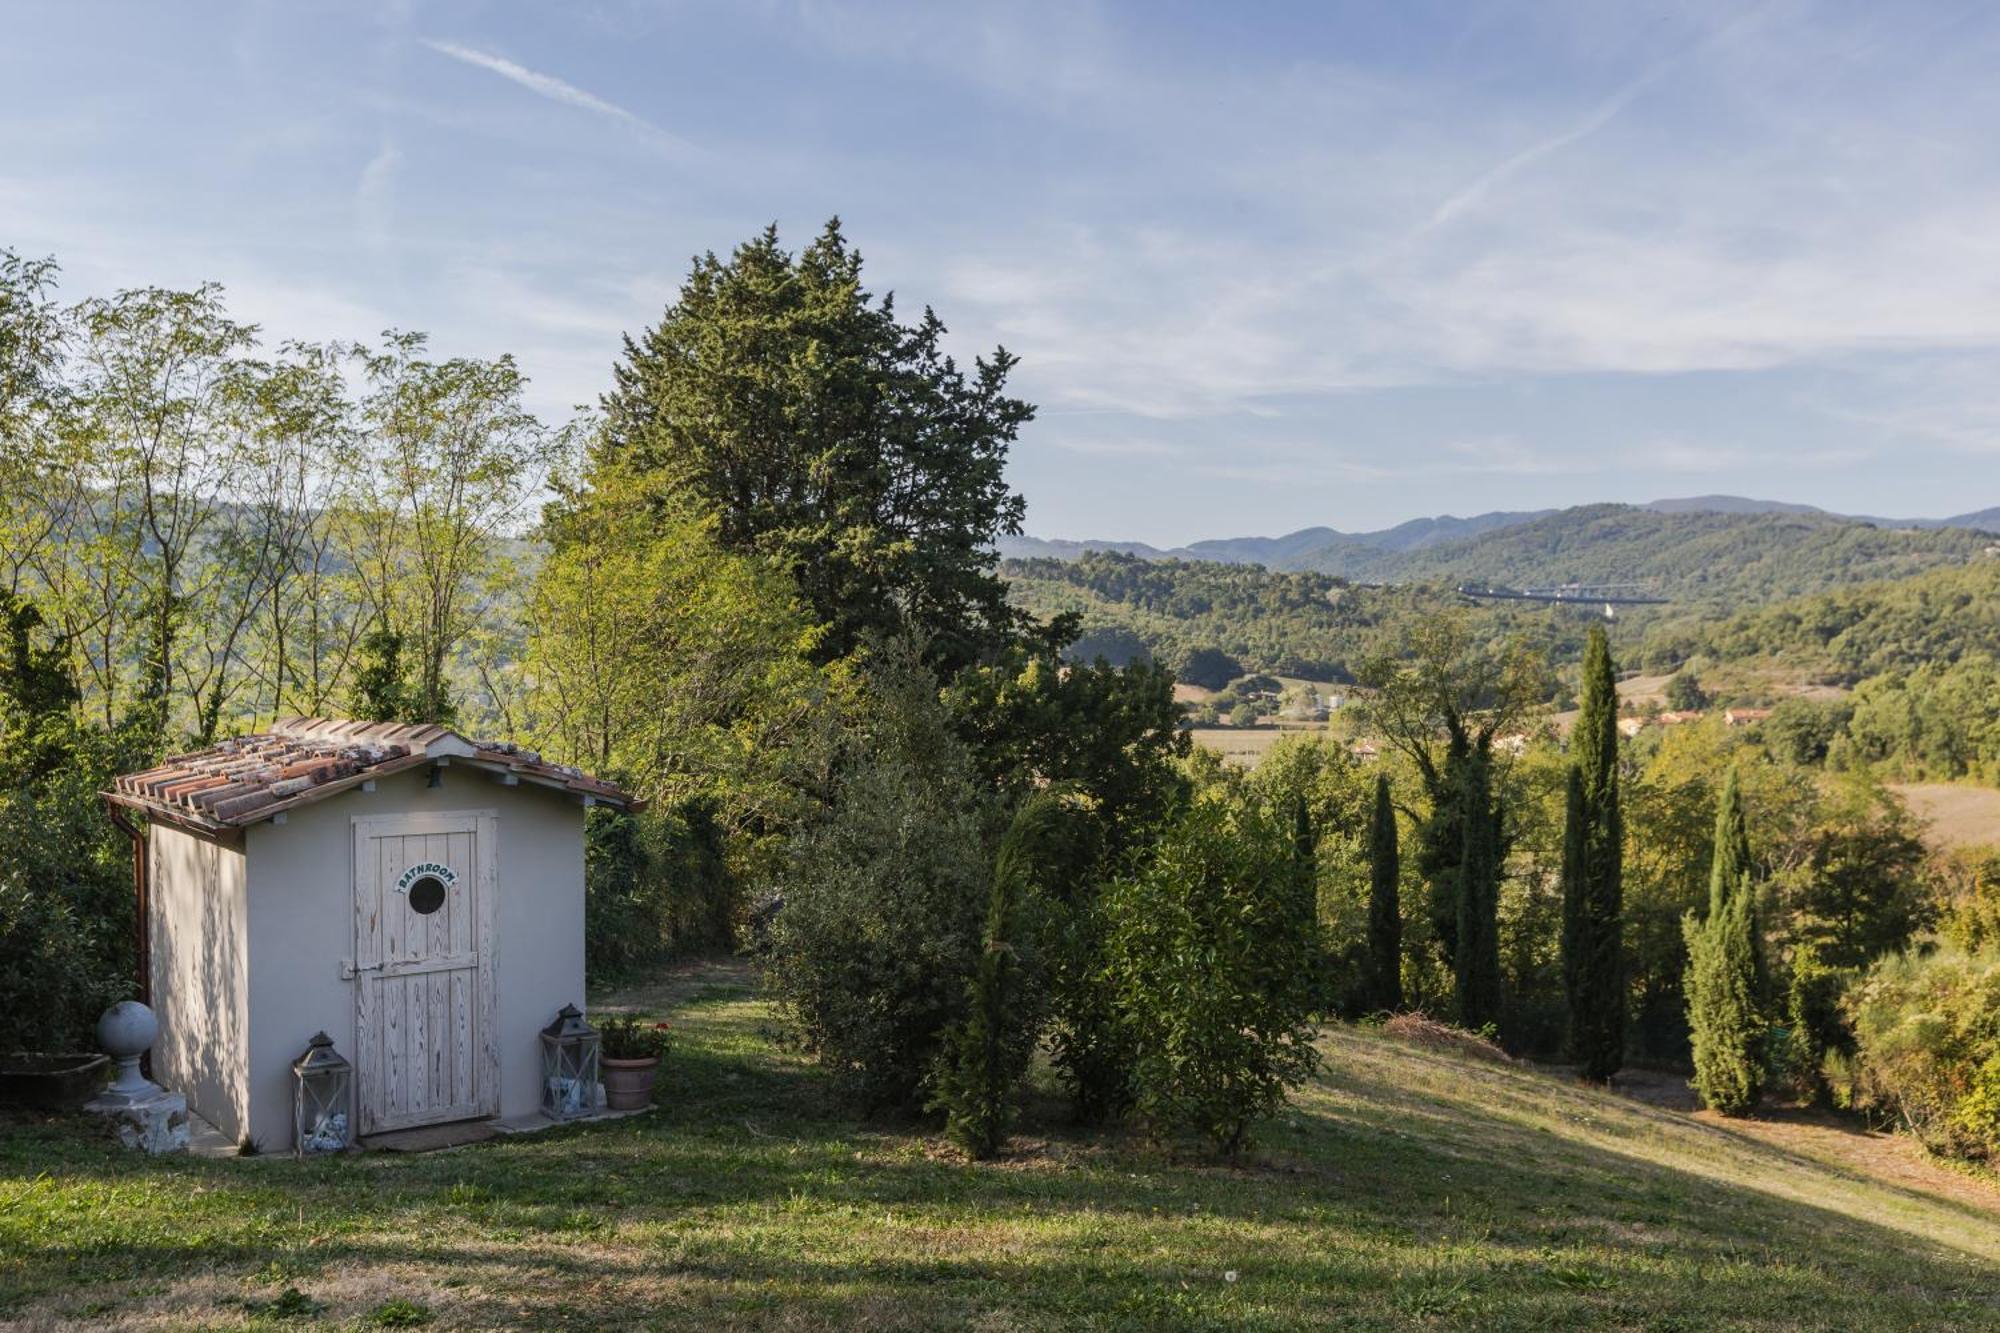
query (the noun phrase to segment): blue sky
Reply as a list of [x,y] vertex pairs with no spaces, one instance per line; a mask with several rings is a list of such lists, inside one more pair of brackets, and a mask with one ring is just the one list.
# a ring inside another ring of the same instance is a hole
[[1987,3],[1623,3],[1554,0],[1207,5],[718,3],[102,5],[82,1],[13,9],[0,50],[0,245],[59,257],[72,297],[140,283],[224,282],[235,310],[276,337],[365,337],[387,326],[428,330],[444,354],[516,354],[550,417],[602,391],[622,332],[654,321],[697,251],[727,248],[773,219],[796,242],[836,212],[867,259],[872,286],[939,309],[964,357],[1001,341],[1023,359],[1016,384],[1042,410],[1013,457],[1033,533],[1173,542],[1324,524],[1363,530],[1417,515],[1729,491],[1887,515],[1941,515],[2000,504],[2000,8]]

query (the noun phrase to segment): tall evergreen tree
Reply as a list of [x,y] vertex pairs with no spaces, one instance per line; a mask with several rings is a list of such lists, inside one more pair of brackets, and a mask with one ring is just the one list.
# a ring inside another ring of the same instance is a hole
[[943,351],[944,326],[928,308],[914,325],[900,322],[891,296],[876,300],[862,285],[862,262],[834,220],[796,256],[781,248],[775,226],[737,248],[728,259],[701,256],[659,324],[626,346],[608,397],[597,465],[618,464],[651,481],[662,505],[686,501],[715,516],[724,547],[767,555],[792,572],[811,611],[830,629],[818,649],[823,661],[843,656],[868,636],[908,632],[925,644],[928,661],[944,679],[1008,641],[1019,621],[994,570],[996,536],[1019,532],[1025,504],[1003,478],[1007,451],[1034,408],[1005,392],[1014,359],[1003,347],[963,369]]
[[1620,807],[1616,684],[1607,635],[1601,626],[1591,627],[1583,662],[1584,690],[1579,716],[1572,734],[1563,864],[1563,971],[1568,1003],[1570,1049],[1588,1079],[1606,1080],[1622,1065],[1626,1014],[1626,993],[1623,959],[1622,882],[1623,823]]
[[1370,828],[1370,893],[1368,923],[1369,985],[1368,1005],[1372,1010],[1392,1012],[1402,1007],[1401,977],[1400,858],[1396,820],[1387,775],[1378,775]]
[[1703,920],[1690,913],[1683,923],[1689,956],[1686,985],[1695,1072],[1693,1084],[1706,1106],[1726,1114],[1740,1114],[1754,1107],[1763,1088],[1765,1027],[1760,982],[1760,941],[1747,830],[1736,771],[1730,768],[1718,804],[1708,912]]
[[1474,749],[1464,770],[1460,809],[1465,834],[1459,874],[1455,993],[1460,1024],[1474,1030],[1499,1022],[1501,990],[1497,919],[1498,892],[1503,858],[1500,812],[1491,792],[1491,755],[1483,745]]

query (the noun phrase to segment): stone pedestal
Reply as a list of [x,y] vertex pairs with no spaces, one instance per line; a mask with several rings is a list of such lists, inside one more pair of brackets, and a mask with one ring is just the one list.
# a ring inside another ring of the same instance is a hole
[[189,1146],[189,1115],[185,1097],[159,1088],[152,1096],[136,1099],[106,1095],[86,1104],[85,1110],[103,1116],[121,1146],[154,1154],[184,1152]]
[[158,1024],[149,1008],[135,1001],[124,1001],[107,1010],[99,1021],[98,1034],[102,1048],[114,1061],[116,1076],[97,1098],[86,1104],[85,1109],[105,1118],[122,1146],[155,1154],[185,1151],[189,1143],[189,1119],[185,1098],[145,1079],[140,1071],[140,1058],[158,1036]]

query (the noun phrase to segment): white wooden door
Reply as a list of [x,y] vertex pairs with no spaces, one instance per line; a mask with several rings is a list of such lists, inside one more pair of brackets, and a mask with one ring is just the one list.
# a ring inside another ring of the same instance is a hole
[[497,821],[492,811],[355,818],[356,986],[358,1131],[363,1134],[498,1114],[499,1066],[495,1043],[492,915]]

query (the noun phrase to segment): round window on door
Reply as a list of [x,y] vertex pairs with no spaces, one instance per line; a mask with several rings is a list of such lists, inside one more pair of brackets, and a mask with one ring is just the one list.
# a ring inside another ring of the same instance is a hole
[[446,884],[435,875],[425,875],[412,882],[407,893],[407,900],[411,909],[419,914],[428,915],[435,913],[443,906],[447,895]]

